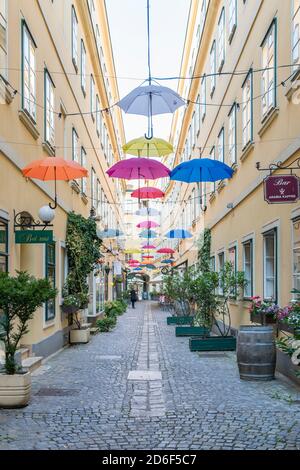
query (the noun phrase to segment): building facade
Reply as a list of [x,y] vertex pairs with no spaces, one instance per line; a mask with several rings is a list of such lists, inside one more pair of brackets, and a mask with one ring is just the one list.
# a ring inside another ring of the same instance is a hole
[[[57,299],[38,311],[29,326],[29,332],[24,339],[24,345],[29,346],[34,354],[44,357],[56,351],[68,342],[68,320],[61,310],[63,286],[67,275],[67,260],[65,244],[67,216],[71,210],[88,218],[92,214],[97,220],[99,230],[122,228],[121,198],[124,189],[121,184],[108,181],[105,172],[120,156],[120,150],[124,140],[122,117],[118,108],[113,106],[119,99],[105,3],[92,0],[12,0],[0,0],[0,7],[0,189],[0,269],[13,274],[18,270],[25,270],[38,277],[48,277],[59,292]],[[58,204],[53,222],[54,242],[45,244],[16,244],[14,228],[16,214],[26,215],[37,221],[39,209],[54,200],[54,183],[24,178],[21,171],[28,163],[50,156],[76,161],[88,170],[88,177],[70,182],[62,181],[57,182]],[[89,320],[102,313],[104,300],[113,297],[113,265],[118,246],[110,245],[104,240],[104,257],[90,280],[90,303],[85,315]]]
[[[256,162],[260,162],[262,169],[279,162],[286,167],[300,157],[299,101],[300,79],[300,0],[279,1],[275,0],[205,0],[192,1],[180,76],[188,78],[179,82],[178,92],[190,102],[174,116],[171,139],[178,149],[173,163],[201,157],[215,159],[226,163],[234,169],[233,178],[221,182],[192,185],[172,183],[167,188],[168,199],[174,208],[167,218],[165,229],[169,225],[187,228],[197,235],[206,227],[211,229],[212,237],[211,263],[218,272],[226,261],[231,261],[237,270],[245,271],[248,283],[241,302],[231,299],[232,330],[238,330],[239,326],[250,322],[248,307],[250,296],[258,295],[266,299],[274,299],[281,306],[287,305],[292,299],[291,288],[299,288],[300,267],[299,262],[300,204],[268,204],[264,199],[264,189],[263,180],[270,172],[256,170]],[[178,245],[176,265],[192,265],[196,259],[197,247],[184,239]],[[278,366],[286,372],[288,368],[283,355],[279,355]],[[289,172],[281,170],[270,173],[276,174]],[[298,169],[295,174],[300,176]]]

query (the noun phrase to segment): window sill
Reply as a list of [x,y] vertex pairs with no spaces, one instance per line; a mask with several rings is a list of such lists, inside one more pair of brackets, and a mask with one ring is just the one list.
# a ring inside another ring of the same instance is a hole
[[85,193],[81,193],[81,198],[84,204],[87,205],[88,203],[88,199]]
[[71,183],[71,187],[78,195],[80,192],[80,188],[78,183],[76,182],[78,181],[72,180]]
[[10,91],[8,87],[4,82],[3,80],[0,80],[0,103],[4,104],[3,103],[4,100],[6,104],[11,104],[13,100],[14,96]]
[[54,157],[55,157],[56,152],[54,147],[51,145],[46,141],[45,141],[42,143],[42,147],[45,152],[48,153],[49,156]]
[[[299,69],[295,71],[294,75],[292,77],[289,82],[290,83],[285,94],[285,95],[289,102],[290,101],[292,100],[294,94],[299,90],[300,86],[300,66]],[[299,104],[299,99],[297,95],[297,103],[295,104]]]
[[272,108],[264,118],[262,122],[262,126],[258,133],[259,136],[262,137],[272,123],[278,115],[279,113],[279,108],[277,107],[273,108]]
[[235,162],[231,164],[231,167],[233,171],[233,175],[235,175],[237,172],[238,168],[238,164]]
[[218,73],[221,73],[222,70],[225,62],[224,58],[223,58],[218,68]]
[[214,190],[210,195],[209,199],[210,203],[214,201],[216,198],[216,193]]
[[78,66],[75,59],[74,58],[73,56],[72,61],[73,65],[77,75],[78,72]]
[[222,179],[218,184],[217,189],[218,193],[220,193],[226,185],[224,181]]
[[86,97],[86,90],[81,86],[82,93],[84,97],[85,99]]
[[40,134],[36,126],[36,125],[27,113],[22,109],[20,110],[19,111],[19,118],[34,138],[36,141],[40,135]]
[[231,44],[237,28],[236,24],[234,25],[233,26],[231,32],[230,32],[228,40],[229,44]]
[[215,92],[216,87],[214,86],[210,93],[210,95],[211,99],[212,99]]
[[47,321],[46,320],[43,326],[43,330],[45,330],[51,328],[55,326],[55,318]]
[[249,141],[246,145],[242,150],[242,155],[241,153],[240,161],[242,161],[243,162],[248,156],[254,148],[254,143],[253,141]]

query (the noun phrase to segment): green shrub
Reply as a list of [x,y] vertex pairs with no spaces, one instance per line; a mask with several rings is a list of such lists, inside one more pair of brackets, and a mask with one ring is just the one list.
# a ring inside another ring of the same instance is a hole
[[104,316],[104,317],[98,320],[97,319],[96,325],[99,331],[102,332],[107,332],[111,330],[116,324],[116,317],[112,316]]
[[106,315],[108,316],[112,316],[121,315],[125,312],[126,308],[124,303],[121,301],[118,300],[114,301],[110,301],[105,303],[104,310]]

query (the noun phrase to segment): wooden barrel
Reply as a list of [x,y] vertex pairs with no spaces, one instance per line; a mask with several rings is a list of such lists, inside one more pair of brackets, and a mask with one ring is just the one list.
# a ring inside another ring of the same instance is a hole
[[273,329],[271,326],[258,326],[248,325],[246,326],[241,326],[239,331],[237,343],[237,360],[241,379],[255,381],[266,381],[274,379],[275,368],[276,364],[276,350]]

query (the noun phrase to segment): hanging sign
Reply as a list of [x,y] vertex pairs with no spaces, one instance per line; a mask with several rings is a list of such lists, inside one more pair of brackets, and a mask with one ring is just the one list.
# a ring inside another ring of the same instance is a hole
[[292,203],[298,201],[299,197],[299,178],[295,175],[278,175],[276,176],[268,176],[264,181],[264,198],[269,204],[282,203]]
[[49,243],[53,242],[53,231],[47,230],[21,230],[15,232],[15,243],[18,244],[36,244]]

